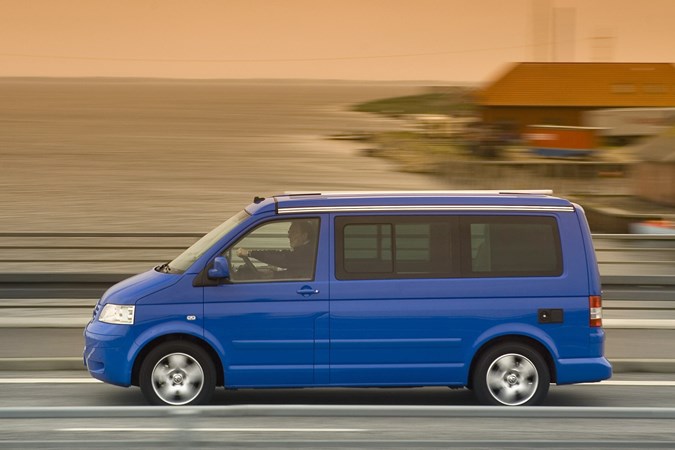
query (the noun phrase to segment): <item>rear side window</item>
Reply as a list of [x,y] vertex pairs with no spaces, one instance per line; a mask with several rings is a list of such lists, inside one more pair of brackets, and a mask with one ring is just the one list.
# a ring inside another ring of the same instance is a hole
[[456,232],[456,220],[448,217],[408,217],[341,217],[336,219],[336,278],[341,279],[424,278],[448,277],[458,273],[459,249],[453,249],[453,236]]
[[406,278],[493,277],[529,277],[560,276],[563,272],[561,247],[557,221],[553,216],[486,215],[474,216],[371,216],[336,217],[335,222],[336,238],[335,263],[336,279],[344,280]]
[[463,239],[463,255],[470,256],[470,260],[464,259],[462,275],[472,277],[518,277],[541,276],[559,276],[563,273],[561,249],[557,221],[552,217],[522,216],[466,216],[461,218],[461,232]]

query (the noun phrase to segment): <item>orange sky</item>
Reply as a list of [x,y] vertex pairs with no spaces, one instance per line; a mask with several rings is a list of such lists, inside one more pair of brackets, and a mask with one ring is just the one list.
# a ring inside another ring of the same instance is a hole
[[[603,60],[638,62],[675,62],[675,27],[671,26],[675,11],[675,0],[235,0],[0,0],[0,76],[122,76],[192,78],[310,78],[396,80],[428,80],[482,82],[501,72],[505,63],[535,59],[534,2],[556,8],[576,8],[574,42],[575,61]],[[607,40],[592,39],[599,35],[613,37]]]

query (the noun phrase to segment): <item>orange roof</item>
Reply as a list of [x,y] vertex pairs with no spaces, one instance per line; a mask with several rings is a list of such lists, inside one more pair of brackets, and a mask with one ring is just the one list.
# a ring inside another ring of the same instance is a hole
[[480,92],[479,97],[480,104],[486,106],[557,106],[598,107],[675,107],[675,67],[668,63],[517,63],[503,75]]

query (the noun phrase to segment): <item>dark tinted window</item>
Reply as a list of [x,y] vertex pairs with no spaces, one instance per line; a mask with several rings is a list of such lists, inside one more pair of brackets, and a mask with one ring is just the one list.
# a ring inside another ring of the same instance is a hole
[[449,217],[424,216],[420,217],[405,217],[342,217],[336,219],[336,275],[338,279],[407,278],[424,278],[453,276],[453,271],[458,269],[459,254],[452,249],[453,236],[456,232],[456,220]]
[[357,224],[346,224],[343,229],[344,256],[343,261],[344,271],[348,273],[393,273],[392,224]]
[[470,255],[470,261],[465,260],[463,275],[477,277],[532,276],[557,276],[562,274],[562,259],[558,229],[556,220],[552,217],[518,216],[474,216],[461,218],[461,224],[464,254]]
[[354,279],[478,277],[520,277],[559,276],[563,273],[561,248],[557,222],[554,217],[540,216],[526,216],[483,215],[479,216],[416,216],[336,217],[336,277],[343,280]]

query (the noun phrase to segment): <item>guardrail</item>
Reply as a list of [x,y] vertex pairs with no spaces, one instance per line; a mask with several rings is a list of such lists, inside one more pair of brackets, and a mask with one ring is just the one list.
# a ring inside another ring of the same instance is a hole
[[[153,263],[173,258],[203,235],[199,233],[157,232],[146,233],[120,232],[0,232],[0,263],[20,264],[25,263],[75,263],[79,262],[96,263],[124,262],[129,263]],[[615,234],[593,234],[593,240],[600,265],[647,264],[675,267],[675,235],[637,235]]]
[[602,280],[604,304],[607,309],[643,309],[662,310],[675,308],[675,281],[675,235],[632,235],[594,234],[593,240]]
[[[201,233],[0,233],[0,310],[3,314],[0,328],[71,328],[80,330],[91,316],[91,309],[103,292],[113,284],[162,262],[172,259],[200,237]],[[628,329],[675,330],[675,236],[594,235],[593,239],[601,269],[603,288],[603,306],[606,311],[605,329]],[[40,370],[45,367],[64,369],[81,369],[81,358],[49,358],[47,362],[34,358],[5,358],[0,366],[23,370]],[[672,372],[673,361],[631,361],[613,361],[618,372],[622,364],[632,371],[659,371]]]
[[[117,232],[1,232],[0,237],[0,298],[96,298],[109,286],[130,276],[148,269],[159,263],[171,260],[200,237],[201,233],[155,232],[141,233]],[[675,235],[636,235],[594,234],[593,239],[600,268],[605,298],[609,300],[640,300],[663,301],[675,300]]]

